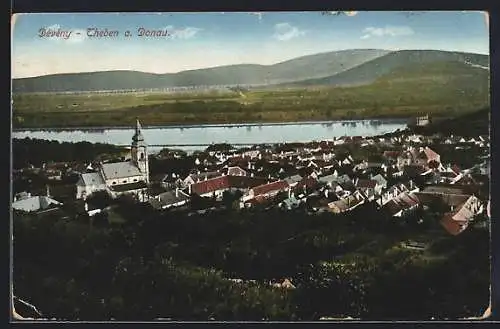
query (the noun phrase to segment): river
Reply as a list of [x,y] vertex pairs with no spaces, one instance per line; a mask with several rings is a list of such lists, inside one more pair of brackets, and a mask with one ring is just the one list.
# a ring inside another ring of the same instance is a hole
[[[315,140],[330,140],[335,137],[346,136],[374,136],[406,128],[407,120],[393,119],[395,120],[367,120],[328,121],[300,123],[290,123],[214,125],[180,126],[165,126],[143,127],[143,134],[146,141],[151,146],[150,151],[154,152],[164,147],[183,149],[187,151],[202,150],[212,143],[249,144],[300,142],[307,142]],[[39,139],[54,140],[61,142],[75,142],[86,141],[94,143],[108,143],[118,145],[130,145],[132,136],[135,128],[92,127],[73,130],[69,129],[55,129],[17,130],[13,132],[13,138],[23,138],[27,137]]]

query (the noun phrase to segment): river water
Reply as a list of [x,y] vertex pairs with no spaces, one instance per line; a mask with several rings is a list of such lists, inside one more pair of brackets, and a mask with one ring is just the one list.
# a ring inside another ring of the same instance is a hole
[[[187,151],[201,150],[211,143],[250,144],[300,142],[307,142],[315,140],[330,140],[335,137],[346,136],[374,136],[406,128],[407,120],[369,120],[327,121],[300,123],[241,124],[237,125],[214,125],[143,127],[143,134],[146,142],[151,146],[149,151],[154,152],[164,147],[183,149]],[[12,138],[23,138],[27,137],[39,139],[54,140],[61,142],[75,142],[86,141],[94,143],[106,143],[118,145],[130,145],[135,128],[107,128],[93,127],[73,130],[67,129],[55,129],[19,130],[13,132]]]

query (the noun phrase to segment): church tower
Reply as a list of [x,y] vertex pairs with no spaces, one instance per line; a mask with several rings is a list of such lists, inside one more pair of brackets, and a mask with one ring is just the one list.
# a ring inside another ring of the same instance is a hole
[[144,140],[141,130],[142,129],[138,119],[136,123],[135,133],[132,139],[131,152],[131,158],[135,165],[140,169],[141,173],[143,173],[146,183],[149,183],[149,167],[148,160],[147,145]]

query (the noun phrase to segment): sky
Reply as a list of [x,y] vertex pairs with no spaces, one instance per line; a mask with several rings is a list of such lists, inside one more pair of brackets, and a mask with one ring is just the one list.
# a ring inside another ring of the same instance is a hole
[[[125,13],[17,14],[12,20],[12,78],[19,78],[61,73],[71,73],[116,70],[132,70],[155,73],[173,73],[185,70],[236,64],[259,64],[268,65],[310,54],[347,49],[385,49],[390,50],[413,49],[431,49],[489,54],[489,33],[484,12],[437,12],[376,12],[354,11],[339,15],[326,15],[319,12],[263,12],[259,13],[237,12],[213,13]],[[149,31],[167,31],[168,35],[151,37],[137,35],[139,27]],[[93,36],[96,30],[103,31],[116,31],[119,35],[105,36]]]

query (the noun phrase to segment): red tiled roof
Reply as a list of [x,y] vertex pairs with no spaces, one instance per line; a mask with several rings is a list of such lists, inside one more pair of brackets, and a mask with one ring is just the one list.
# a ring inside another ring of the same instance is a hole
[[283,190],[290,186],[288,184],[286,181],[279,180],[281,181],[278,181],[267,184],[254,187],[253,190],[255,196],[266,194],[273,191]]
[[215,178],[204,181],[194,184],[191,185],[191,192],[199,195],[212,192],[223,189],[228,189],[229,187],[229,181],[228,176],[221,176],[216,178]]
[[375,188],[376,184],[377,186],[377,181],[373,180],[363,179],[359,179],[356,185],[356,187],[365,188]]
[[459,174],[461,171],[460,167],[456,166],[458,165],[454,165],[450,168],[452,169],[454,173]]
[[452,219],[450,215],[446,215],[441,219],[440,224],[452,235],[457,235],[461,233],[466,227],[466,226],[467,225],[463,226],[464,223],[459,222]]
[[384,151],[383,155],[386,157],[393,158],[397,158],[400,154],[400,152],[398,151]]
[[394,215],[403,209],[402,208],[394,199],[393,199],[389,201],[382,207],[385,209],[389,212],[390,215]]
[[266,181],[265,179],[242,176],[221,176],[216,178],[210,179],[191,185],[191,189],[192,193],[195,193],[200,195],[203,194],[214,192],[218,190],[233,188],[250,188],[262,184],[262,182]]
[[428,161],[435,160],[433,161],[437,161],[440,157],[439,154],[438,154],[428,147],[425,147],[423,150],[424,153]]
[[420,202],[419,201],[416,195],[409,195],[405,193],[404,193],[397,197],[399,199],[405,203],[408,207],[411,207],[416,205]]
[[472,219],[474,215],[474,213],[465,207],[465,206],[467,202],[464,203],[458,207],[457,206],[458,210],[453,214],[452,219],[459,222],[466,222]]

